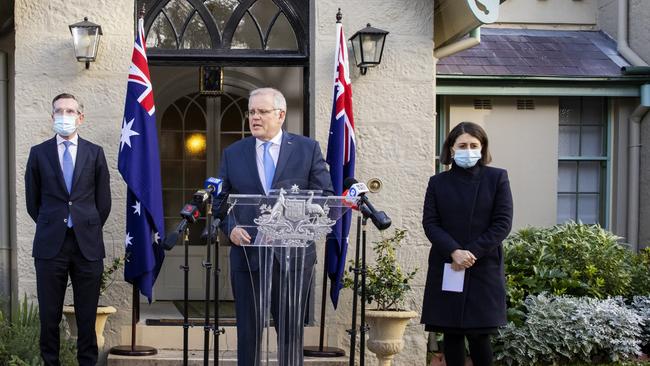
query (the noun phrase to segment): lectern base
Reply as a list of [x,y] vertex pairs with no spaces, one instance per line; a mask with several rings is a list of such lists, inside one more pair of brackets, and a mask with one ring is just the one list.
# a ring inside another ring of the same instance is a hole
[[119,355],[124,356],[149,356],[157,354],[157,349],[149,346],[145,346],[137,345],[133,347],[129,345],[122,345],[120,346],[116,346],[111,348],[109,352],[111,354]]
[[303,350],[304,356],[311,357],[338,357],[345,356],[345,351],[339,348],[330,347],[309,346],[305,346]]

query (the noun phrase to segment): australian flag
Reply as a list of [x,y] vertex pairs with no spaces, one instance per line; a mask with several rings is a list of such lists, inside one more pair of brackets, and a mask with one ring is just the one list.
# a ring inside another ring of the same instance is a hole
[[[348,64],[348,53],[342,23],[336,22],[336,43],[334,77],[333,104],[327,154],[327,159],[330,169],[330,173],[335,193],[339,196],[343,194],[343,183],[346,178],[354,176],[355,156],[355,142],[354,123],[352,105],[352,92]],[[326,259],[328,275],[331,281],[330,295],[333,305],[337,307],[339,292],[342,287],[342,280],[345,268],[345,263],[348,244],[348,237],[351,220],[351,212],[348,212],[337,222],[328,238],[326,249]]]
[[154,100],[145,50],[144,23],[140,17],[129,71],[125,107],[120,140],[118,160],[118,169],[127,185],[127,190],[125,250],[127,259],[124,274],[125,280],[137,287],[144,296],[151,302],[153,285],[160,270],[164,257],[164,251],[161,245],[161,238],[164,238],[164,228],[159,151],[157,136]]

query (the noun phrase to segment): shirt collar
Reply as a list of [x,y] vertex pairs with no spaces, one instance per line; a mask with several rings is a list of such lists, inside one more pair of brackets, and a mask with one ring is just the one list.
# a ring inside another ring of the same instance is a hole
[[77,132],[70,140],[67,140],[63,138],[58,134],[56,134],[57,145],[59,145],[63,143],[65,141],[69,141],[73,144],[71,145],[78,145],[78,140],[79,136]]
[[[273,145],[281,145],[282,137],[283,133],[281,129],[276,136],[269,140]],[[256,138],[256,148],[258,148],[263,145],[266,141],[261,140]]]

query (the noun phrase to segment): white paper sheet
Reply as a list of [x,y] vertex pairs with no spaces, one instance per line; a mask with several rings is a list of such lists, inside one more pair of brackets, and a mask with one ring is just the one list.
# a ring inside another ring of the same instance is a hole
[[459,292],[463,292],[465,270],[456,271],[451,268],[451,263],[445,263],[443,271],[442,291]]

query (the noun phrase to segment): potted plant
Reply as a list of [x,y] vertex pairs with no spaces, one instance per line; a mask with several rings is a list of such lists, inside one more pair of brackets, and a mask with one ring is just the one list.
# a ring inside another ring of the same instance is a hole
[[[393,357],[402,350],[404,345],[403,336],[406,326],[411,318],[416,317],[418,313],[404,309],[404,302],[407,294],[410,289],[409,281],[413,279],[418,269],[405,273],[397,262],[396,250],[401,244],[406,235],[407,230],[396,228],[393,235],[373,243],[373,250],[377,259],[375,263],[366,267],[366,299],[369,304],[376,304],[376,309],[366,310],[366,318],[369,328],[368,349],[375,353],[380,365],[385,366],[391,365]],[[353,282],[349,275],[344,279],[344,287],[353,288]]]
[[[124,266],[125,261],[124,257],[118,256],[113,259],[113,261],[105,265],[100,284],[100,299],[106,291],[115,281],[115,276],[118,270]],[[109,315],[118,312],[116,308],[112,306],[103,305],[99,303],[97,309],[95,328],[97,343],[99,350],[103,347],[105,340],[103,334],[106,322]],[[71,334],[75,337],[77,336],[77,330],[75,314],[73,305],[64,305],[63,312],[69,325]]]

